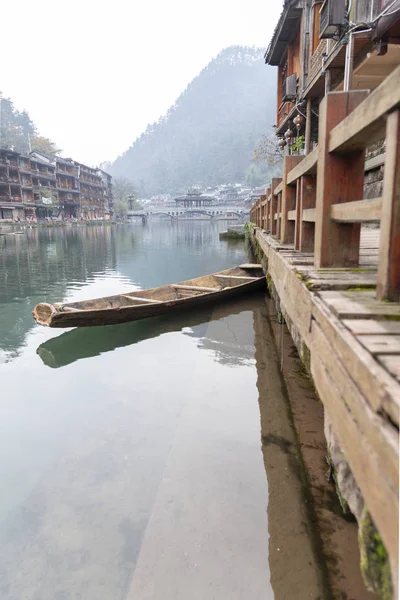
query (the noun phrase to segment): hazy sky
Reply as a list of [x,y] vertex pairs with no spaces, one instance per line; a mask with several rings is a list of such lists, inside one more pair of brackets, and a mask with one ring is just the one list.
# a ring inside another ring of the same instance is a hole
[[1,33],[0,88],[4,96],[10,96],[18,109],[26,108],[42,135],[52,138],[63,151],[64,155],[93,165],[106,160],[112,160],[125,151],[147,126],[164,114],[188,84],[219,51],[228,46],[237,44],[267,46],[282,7],[282,0],[204,0],[197,2],[186,0],[107,0],[70,0],[66,2],[20,0],[16,2],[3,2],[1,8]]

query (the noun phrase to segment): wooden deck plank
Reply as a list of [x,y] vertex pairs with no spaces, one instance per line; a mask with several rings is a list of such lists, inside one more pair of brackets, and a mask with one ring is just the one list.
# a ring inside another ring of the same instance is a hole
[[399,355],[382,355],[384,356],[377,355],[377,359],[387,370],[390,374],[400,382],[400,359]]
[[357,384],[362,394],[367,398],[373,409],[377,412],[385,411],[394,423],[399,424],[400,400],[399,386],[391,376],[357,340],[344,325],[331,312],[329,308],[318,296],[314,296],[313,301],[312,318],[316,320],[326,336],[334,347],[337,354],[341,356],[344,364],[351,377]]
[[[398,488],[392,477],[387,476],[398,467],[398,454],[396,457],[396,445],[391,452],[392,457],[390,468],[384,458],[382,441],[374,437],[379,432],[379,428],[374,426],[374,415],[363,400],[357,389],[353,388],[351,379],[342,373],[346,387],[345,391],[339,387],[342,380],[340,376],[334,376],[340,371],[335,369],[339,363],[330,359],[328,366],[322,359],[317,349],[321,347],[316,344],[311,365],[312,375],[338,438],[375,523],[379,530],[387,550],[397,563],[398,551],[398,534],[397,530],[399,501],[398,496]],[[358,422],[355,414],[349,410],[348,403],[351,394],[353,401],[358,403],[354,405],[358,415],[364,415],[364,420],[368,419],[368,424]],[[327,348],[333,352],[332,345]]]
[[375,292],[366,291],[362,292],[351,292],[323,291],[318,293],[322,300],[339,319],[346,319],[369,318],[378,320],[392,317],[396,318],[400,317],[400,304],[394,303],[384,303],[380,302],[375,299]]
[[373,355],[386,355],[400,354],[400,335],[361,335],[357,336],[357,340]]
[[389,335],[400,335],[400,321],[385,321],[363,320],[356,320],[350,319],[348,320],[343,320],[344,325],[350,330],[352,334],[356,336],[363,335],[380,335],[384,334]]

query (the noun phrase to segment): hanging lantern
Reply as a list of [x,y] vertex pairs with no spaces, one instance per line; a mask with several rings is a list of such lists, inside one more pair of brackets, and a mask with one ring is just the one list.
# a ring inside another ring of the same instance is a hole
[[295,137],[295,135],[293,131],[289,128],[288,129],[284,134],[284,135],[287,141],[288,140]]
[[280,138],[278,142],[278,145],[280,149],[284,149],[284,148],[287,144],[287,143],[286,139],[282,138]]
[[297,129],[298,131],[304,123],[305,121],[304,117],[299,114],[294,118],[293,122]]

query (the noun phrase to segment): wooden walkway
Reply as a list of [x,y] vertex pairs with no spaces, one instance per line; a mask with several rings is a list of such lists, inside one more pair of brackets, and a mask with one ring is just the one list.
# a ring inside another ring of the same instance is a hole
[[261,229],[255,229],[255,237],[267,260],[274,295],[304,361],[309,361],[310,370],[318,393],[325,407],[367,505],[380,532],[391,557],[392,569],[397,572],[398,551],[399,419],[400,397],[400,304],[380,302],[375,297],[380,230],[361,228],[360,263],[359,268],[315,268],[313,253],[295,252],[293,244],[283,244]]

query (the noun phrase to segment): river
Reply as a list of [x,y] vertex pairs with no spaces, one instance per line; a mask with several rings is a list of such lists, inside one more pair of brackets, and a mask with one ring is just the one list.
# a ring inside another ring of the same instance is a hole
[[0,592],[1,600],[210,600],[309,598],[323,597],[321,570],[304,523],[301,488],[290,449],[295,443],[279,373],[279,363],[262,294],[192,313],[109,327],[62,331],[35,326],[30,309],[40,301],[70,301],[175,282],[233,266],[248,260],[245,244],[220,241],[218,233],[226,224],[201,221],[39,229],[29,229],[22,235],[0,236]]

